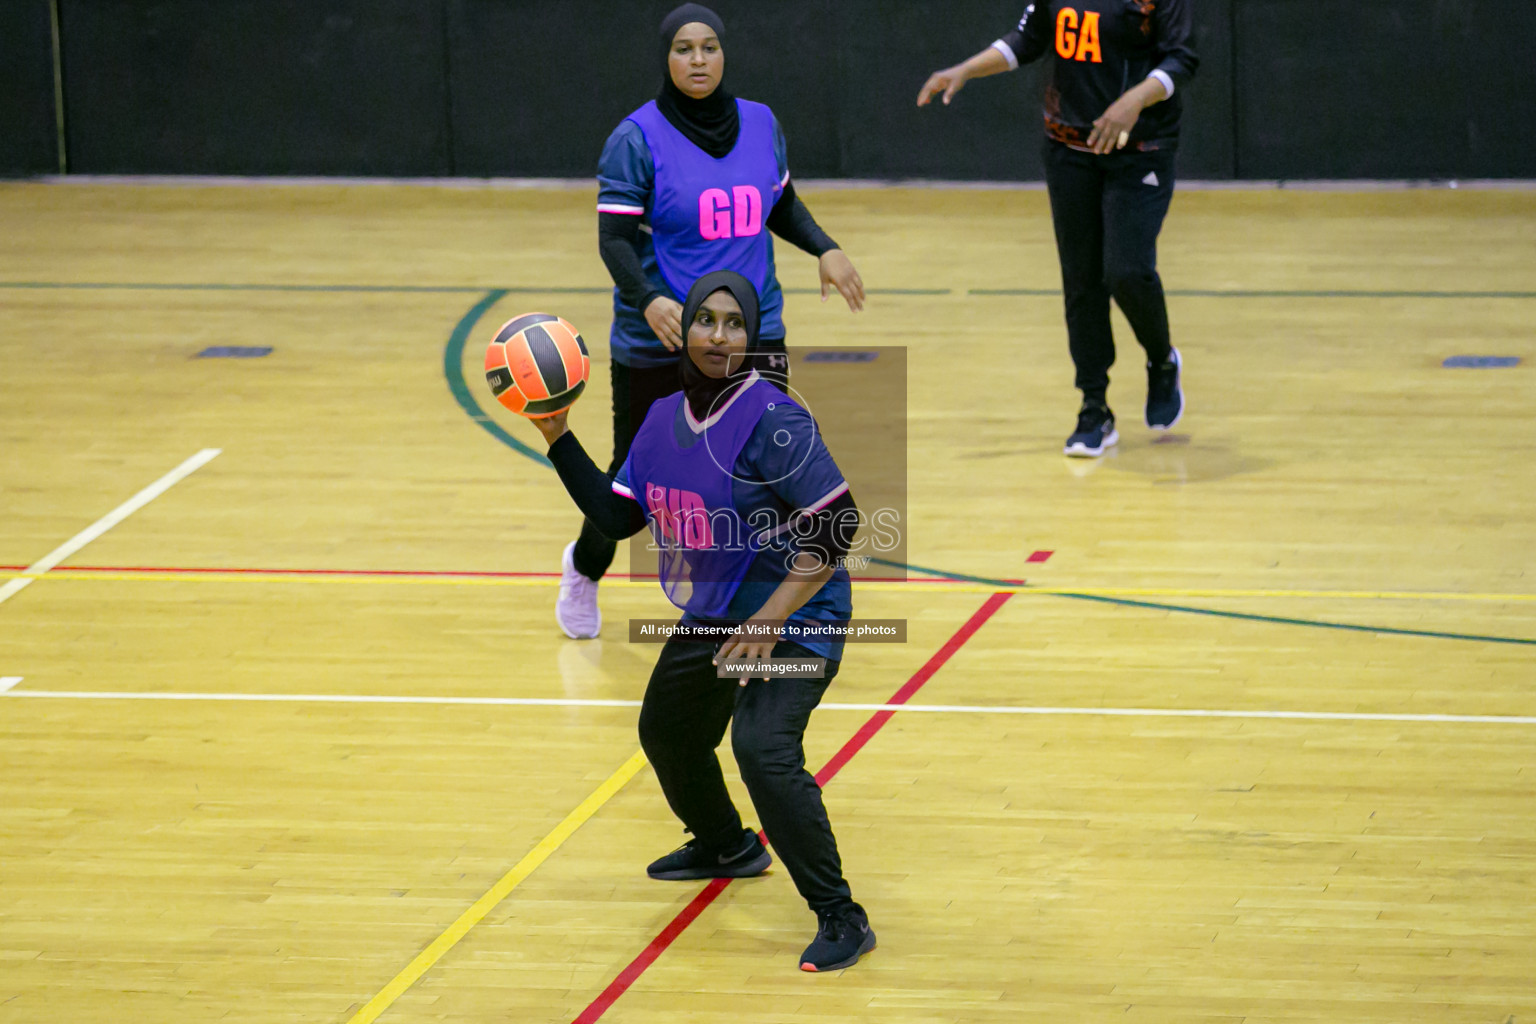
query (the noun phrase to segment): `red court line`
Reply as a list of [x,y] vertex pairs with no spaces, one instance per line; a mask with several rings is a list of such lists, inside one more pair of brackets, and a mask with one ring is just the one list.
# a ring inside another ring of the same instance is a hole
[[[158,566],[84,566],[60,565],[58,571],[113,573],[118,572],[185,574],[246,574],[312,576],[413,577],[506,578],[558,578],[560,572],[544,571],[518,572],[512,571],[372,570],[321,568],[180,567]],[[609,573],[610,576],[648,579],[655,579],[655,574],[630,576],[623,573]],[[0,566],[0,572],[25,570],[25,566]]]
[[[699,915],[726,889],[732,879],[714,879],[688,903],[594,1001],[573,1020],[572,1024],[594,1024]],[[907,702],[986,622],[1013,595],[1009,592],[993,593],[960,628],[886,703],[899,704]],[[815,775],[818,784],[825,786],[869,741],[896,712],[883,709],[870,718]]]
[[[503,578],[558,578],[562,573],[551,571],[462,571],[440,570],[378,570],[318,568],[208,567],[60,565],[54,571],[88,573],[205,574],[295,576],[352,576],[359,577],[492,579]],[[953,583],[957,580],[944,577],[879,578],[871,582],[920,583]],[[656,574],[633,574],[609,572],[611,578],[655,580]],[[0,572],[24,572],[28,567],[19,565],[0,565]],[[1009,584],[1024,585],[1024,580],[1005,580]]]
[[1042,563],[1048,560],[1054,552],[1051,550],[1036,550],[1025,560],[1029,563]]

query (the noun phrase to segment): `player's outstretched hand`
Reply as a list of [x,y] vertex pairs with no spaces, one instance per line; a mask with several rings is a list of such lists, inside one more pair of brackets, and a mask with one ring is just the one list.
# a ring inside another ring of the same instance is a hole
[[964,85],[968,78],[958,65],[953,67],[933,72],[920,90],[917,100],[917,107],[926,106],[934,95],[942,91],[942,101],[944,105],[949,105],[953,97]]
[[546,417],[530,420],[544,437],[547,444],[552,446],[555,442],[569,430],[567,419],[569,410],[564,410]]
[[682,332],[681,317],[684,307],[675,300],[665,296],[657,296],[646,307],[643,314],[649,325],[658,338],[669,350],[680,351],[684,345]]
[[826,301],[829,296],[829,288],[835,288],[846,300],[850,309],[855,312],[861,311],[864,305],[864,286],[861,278],[851,261],[841,249],[832,249],[822,255],[819,262],[822,302]]

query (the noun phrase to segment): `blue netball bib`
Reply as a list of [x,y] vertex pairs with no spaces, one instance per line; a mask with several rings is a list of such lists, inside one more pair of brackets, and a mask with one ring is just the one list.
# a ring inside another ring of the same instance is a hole
[[775,147],[773,114],[766,105],[737,99],[741,131],[731,152],[717,160],[694,144],[669,123],[652,100],[628,117],[641,128],[654,163],[654,192],[650,223],[658,270],[674,296],[685,297],[694,281],[713,271],[732,269],[751,281],[760,294],[761,338],[783,338],[782,295],[775,276],[772,243],[766,221],[782,190]]
[[[761,545],[735,505],[731,470],[770,403],[788,401],[782,392],[753,373],[753,378],[703,423],[694,422],[681,392],[654,403],[631,447],[626,464],[628,486],[644,509],[659,553],[659,573],[663,589],[674,605],[699,618],[722,618]],[[684,416],[696,440],[686,447],[679,443],[674,423]]]

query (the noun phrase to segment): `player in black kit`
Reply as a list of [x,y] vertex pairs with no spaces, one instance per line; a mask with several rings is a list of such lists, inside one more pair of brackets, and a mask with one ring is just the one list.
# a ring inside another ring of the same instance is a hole
[[1173,194],[1182,87],[1193,76],[1199,60],[1191,47],[1191,0],[1039,0],[1027,7],[1016,29],[962,63],[931,74],[918,95],[919,107],[940,93],[946,106],[968,80],[1004,72],[1049,54],[1052,75],[1045,96],[1045,171],[1062,273],[1069,344],[1083,401],[1078,422],[1064,449],[1067,455],[1098,457],[1119,439],[1107,401],[1108,372],[1115,355],[1109,312],[1110,297],[1120,306],[1147,355],[1148,389],[1145,422],[1154,429],[1170,429],[1184,413],[1180,355],[1171,343],[1164,293],[1156,267],[1156,240]]

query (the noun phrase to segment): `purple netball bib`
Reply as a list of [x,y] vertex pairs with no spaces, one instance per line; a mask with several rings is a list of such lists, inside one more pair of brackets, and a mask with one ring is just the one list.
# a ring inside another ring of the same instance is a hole
[[[698,618],[722,618],[758,549],[748,525],[734,506],[731,469],[769,403],[787,401],[783,393],[755,375],[703,424],[694,422],[680,392],[655,403],[636,436],[628,456],[628,484],[644,508],[659,552],[659,572],[663,589],[672,603]],[[677,441],[679,418],[696,437],[686,448]]]
[[712,271],[734,270],[752,282],[762,297],[761,336],[782,337],[782,295],[773,279],[771,240],[766,221],[782,190],[775,150],[773,116],[766,105],[737,99],[741,131],[736,144],[726,156],[717,159],[696,146],[669,123],[652,100],[628,118],[640,126],[654,162],[654,195],[650,216],[657,267],[674,295],[685,296],[694,281]]

